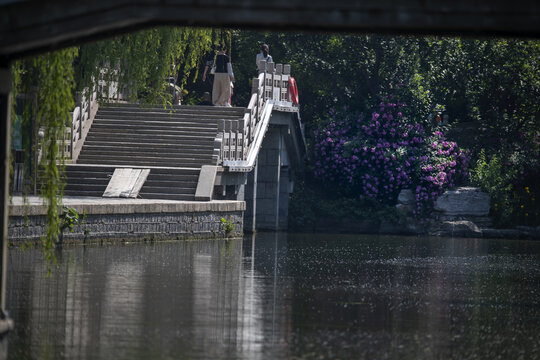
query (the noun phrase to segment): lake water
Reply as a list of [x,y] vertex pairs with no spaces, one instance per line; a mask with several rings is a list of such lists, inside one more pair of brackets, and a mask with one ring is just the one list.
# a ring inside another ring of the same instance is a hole
[[7,307],[17,327],[9,338],[9,359],[496,359],[540,359],[540,242],[350,235],[263,233],[246,239],[122,244],[111,246],[78,246],[64,249],[50,278],[42,254],[36,250],[9,249],[9,262]]

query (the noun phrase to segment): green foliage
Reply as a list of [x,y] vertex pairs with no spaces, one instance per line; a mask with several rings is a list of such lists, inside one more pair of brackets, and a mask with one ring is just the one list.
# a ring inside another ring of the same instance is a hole
[[170,103],[171,99],[166,86],[168,79],[184,89],[189,80],[193,81],[197,80],[199,63],[201,59],[210,49],[215,40],[226,37],[221,30],[198,28],[160,27],[121,36],[107,40],[82,46],[80,60],[77,67],[78,73],[78,85],[81,90],[93,83],[93,79],[102,77],[109,81],[118,81],[121,88],[126,88],[130,94],[131,101],[164,104]]
[[[171,99],[166,90],[167,76],[178,77],[178,84],[183,87],[192,73],[196,73],[200,58],[210,47],[214,39],[221,37],[223,32],[209,29],[189,28],[156,28],[86,45],[45,54],[32,59],[26,59],[15,62],[12,67],[15,93],[30,94],[37,92],[37,107],[31,107],[29,102],[23,112],[23,122],[35,117],[37,121],[37,126],[44,129],[44,140],[42,146],[42,194],[48,206],[47,219],[47,233],[42,242],[47,261],[57,263],[53,250],[55,243],[65,226],[71,229],[74,214],[67,213],[67,218],[60,214],[58,210],[62,203],[63,182],[62,177],[64,157],[60,146],[65,136],[65,128],[71,126],[70,112],[74,109],[73,93],[75,89],[91,88],[93,83],[102,76],[100,72],[105,64],[107,69],[103,75],[103,79],[118,81],[120,88],[127,87],[131,92],[132,100],[153,103],[170,103]],[[36,150],[26,148],[28,154]]]
[[[73,63],[78,53],[77,48],[71,48],[39,56],[31,60],[23,60],[14,65],[14,73],[15,87],[20,91],[27,91],[32,87],[36,87],[39,106],[35,114],[40,126],[44,128],[45,134],[43,144],[41,144],[42,154],[42,166],[44,174],[44,182],[42,188],[42,195],[48,205],[47,218],[47,234],[43,239],[42,244],[47,261],[56,263],[56,259],[52,250],[61,230],[58,211],[61,201],[61,196],[63,189],[63,183],[61,176],[63,165],[63,158],[59,144],[63,143],[65,127],[69,124],[70,118],[69,113],[73,110],[74,106],[72,91],[75,85],[74,78]],[[32,114],[26,114],[26,118]]]
[[494,218],[497,226],[504,227],[512,226],[517,224],[526,225],[538,225],[540,222],[540,204],[537,199],[540,194],[540,186],[538,183],[538,174],[533,177],[524,177],[526,172],[518,170],[515,163],[510,159],[505,161],[502,157],[493,154],[489,160],[484,150],[481,150],[475,167],[471,172],[471,180],[474,185],[478,186],[491,196],[491,214]]
[[[484,148],[488,157],[494,155],[510,162],[508,174],[501,174],[506,185],[511,185],[514,192],[521,194],[508,197],[519,199],[508,204],[515,215],[504,217],[507,224],[539,224],[534,216],[538,197],[531,195],[540,175],[540,67],[540,42],[536,40],[528,41],[500,39],[483,40],[430,37],[396,37],[372,35],[352,35],[269,33],[245,31],[236,31],[233,38],[237,52],[238,83],[235,87],[235,98],[241,105],[248,102],[250,91],[249,81],[255,69],[254,59],[261,43],[268,43],[274,62],[291,64],[292,73],[298,85],[303,119],[310,148],[314,141],[312,134],[326,126],[327,115],[340,108],[350,113],[369,113],[370,105],[386,95],[393,94],[407,105],[404,116],[415,120],[424,126],[427,134],[442,128],[435,121],[436,112],[441,112],[449,118],[449,127],[466,122],[478,123],[479,132],[448,137],[459,144],[462,137],[473,137],[470,147],[472,160],[478,159],[480,149]],[[529,201],[531,207],[526,212]]]
[[[434,125],[429,116],[442,109],[454,123],[476,120],[486,130],[479,135],[472,153],[473,158],[477,158],[481,147],[486,149],[484,162],[495,173],[500,173],[500,184],[491,188],[493,193],[507,193],[513,215],[500,218],[523,223],[538,223],[538,215],[532,216],[538,208],[536,184],[540,171],[539,157],[540,79],[540,41],[495,40],[475,40],[452,38],[425,38],[354,35],[275,33],[216,29],[163,27],[146,30],[37,57],[16,62],[13,71],[16,92],[28,94],[36,89],[39,103],[37,108],[27,109],[25,119],[37,114],[38,125],[46,129],[43,157],[46,183],[42,190],[49,204],[47,235],[44,245],[51,261],[50,248],[60,229],[58,207],[61,203],[62,183],[61,178],[62,162],[58,145],[73,106],[73,89],[82,90],[101,77],[100,69],[108,65],[103,77],[107,80],[115,80],[128,89],[133,101],[168,104],[171,100],[166,88],[168,78],[176,78],[176,83],[189,92],[187,103],[198,102],[197,92],[208,91],[208,85],[197,81],[202,71],[201,60],[215,42],[226,42],[233,51],[231,55],[236,77],[234,103],[243,106],[247,105],[251,92],[251,80],[255,72],[255,57],[262,43],[268,43],[275,62],[290,64],[299,87],[303,118],[308,136],[325,125],[324,120],[330,110],[345,107],[357,113],[366,112],[375,100],[392,93],[408,104],[406,116],[417,119],[429,132]],[[338,200],[329,191],[328,208],[316,201],[317,194],[307,195],[314,207],[315,215],[345,210],[352,215],[356,206],[371,206]],[[494,156],[511,162],[500,167],[492,162]],[[305,205],[298,209],[305,214],[311,212]]]
[[61,196],[64,184],[60,177],[63,166],[63,157],[59,157],[59,148],[58,144],[63,138],[63,131],[70,120],[69,113],[74,107],[72,92],[74,85],[73,69],[72,65],[78,49],[68,49],[37,57],[34,63],[40,74],[39,83],[39,102],[38,119],[43,121],[45,128],[44,143],[42,147],[43,151],[45,182],[42,188],[42,195],[48,203],[47,220],[47,235],[43,240],[43,246],[47,260],[56,263],[56,259],[52,249],[60,231],[58,208],[61,203]]
[[222,218],[220,219],[221,223],[221,229],[225,234],[226,236],[230,235],[234,232],[235,228],[235,227],[234,223],[229,220],[225,219],[226,218]]
[[314,231],[319,221],[323,220],[333,222],[338,222],[342,220],[363,221],[373,221],[388,220],[397,222],[401,220],[400,215],[393,206],[382,205],[375,201],[367,199],[361,200],[359,199],[337,194],[336,189],[329,189],[313,181],[303,180],[295,181],[295,189],[291,197],[289,205],[289,229],[295,231]]
[[64,206],[62,209],[62,213],[60,217],[61,223],[60,230],[63,232],[66,228],[72,233],[74,225],[79,225],[83,224],[86,217],[86,210],[81,214],[75,209],[70,207]]

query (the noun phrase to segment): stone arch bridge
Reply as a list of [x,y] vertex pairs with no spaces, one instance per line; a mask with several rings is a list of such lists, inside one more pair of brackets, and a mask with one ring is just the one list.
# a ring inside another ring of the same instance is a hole
[[123,96],[117,92],[115,102],[99,105],[96,99],[98,92],[103,91],[103,83],[89,97],[79,94],[64,152],[67,156],[65,195],[101,197],[137,197],[145,199],[159,199],[197,201],[209,201],[217,199],[246,201],[246,209],[244,217],[245,230],[284,230],[287,226],[288,199],[293,187],[292,173],[302,166],[305,153],[305,144],[298,106],[290,101],[289,81],[291,77],[289,65],[263,63],[259,76],[253,79],[250,103],[245,107],[181,106],[140,106],[117,100]]

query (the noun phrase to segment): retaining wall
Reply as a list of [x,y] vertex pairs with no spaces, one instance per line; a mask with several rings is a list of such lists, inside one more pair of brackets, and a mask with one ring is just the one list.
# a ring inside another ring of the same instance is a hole
[[[77,203],[63,201],[65,205],[74,208],[80,213],[86,211],[86,217],[83,224],[74,226],[74,232],[64,231],[64,242],[85,240],[160,239],[193,239],[242,236],[243,214],[246,203],[239,201],[185,202],[164,202],[118,200],[113,202],[98,198],[95,202]],[[39,241],[41,236],[45,235],[46,213],[46,206],[38,204],[31,204],[27,205],[17,204],[10,207],[11,212],[9,228],[9,240],[13,243],[28,241]],[[222,223],[222,218],[234,224],[234,231],[227,233]]]

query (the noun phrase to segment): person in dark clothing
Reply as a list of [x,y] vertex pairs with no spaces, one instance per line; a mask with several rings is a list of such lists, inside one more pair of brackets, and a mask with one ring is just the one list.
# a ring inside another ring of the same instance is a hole
[[216,106],[231,106],[229,103],[231,95],[231,81],[234,81],[234,76],[233,74],[229,56],[225,53],[227,49],[225,45],[218,46],[218,53],[216,57],[215,64],[216,69],[214,76],[214,81],[212,95],[212,103]]
[[216,55],[215,50],[215,46],[212,46],[212,51],[207,54],[205,62],[205,66],[203,74],[202,80],[204,83],[208,79],[210,86],[214,85],[213,84],[213,79],[214,75],[210,71],[214,63]]

